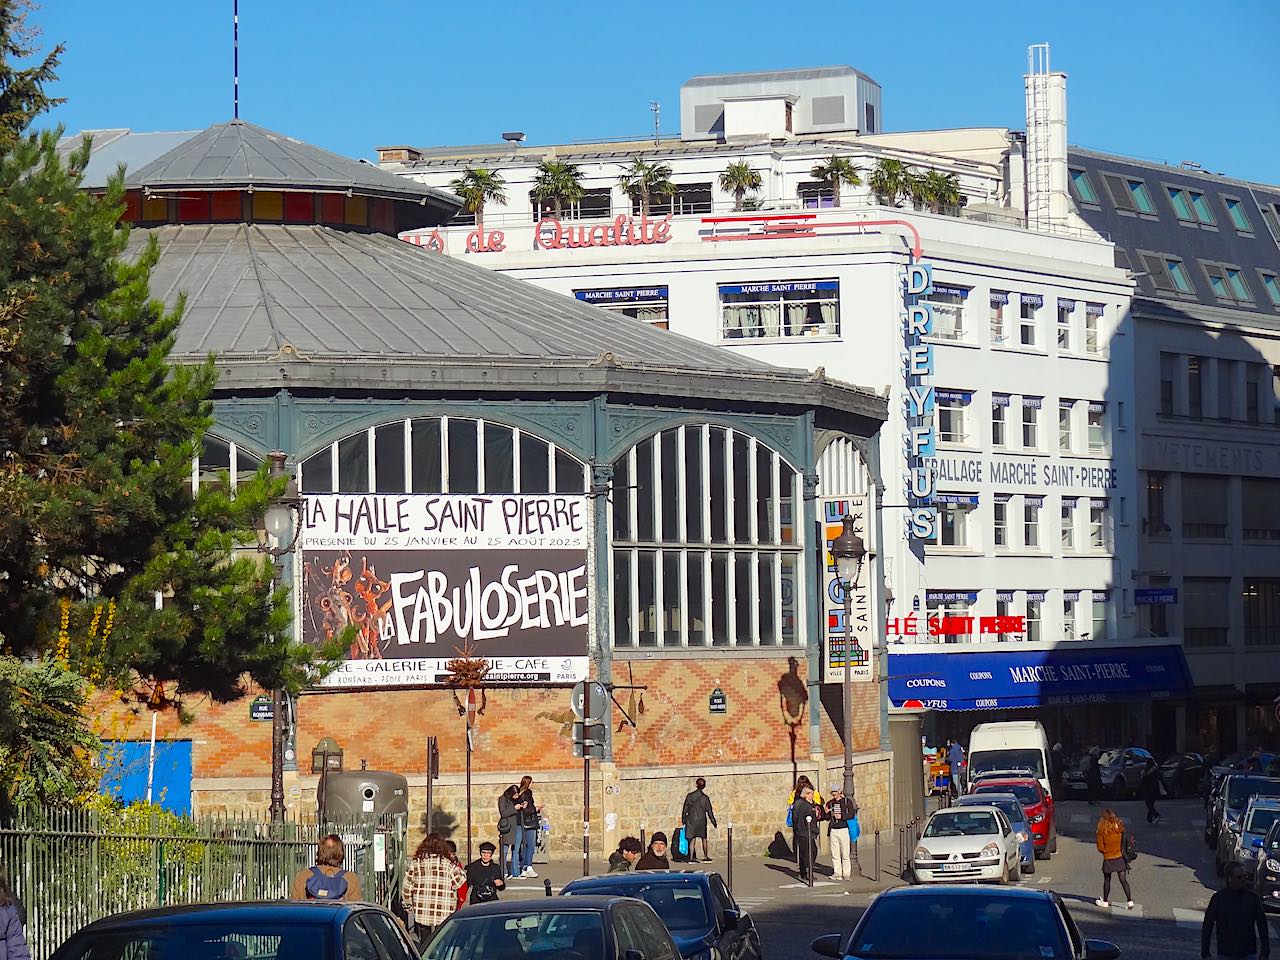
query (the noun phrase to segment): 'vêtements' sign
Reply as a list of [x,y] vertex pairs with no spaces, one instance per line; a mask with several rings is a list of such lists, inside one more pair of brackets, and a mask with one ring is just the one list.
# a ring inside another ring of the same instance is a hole
[[586,496],[372,495],[306,496],[300,544],[303,564],[301,623],[303,641],[320,644],[340,634],[350,623],[358,632],[341,667],[323,683],[327,686],[415,685],[447,682],[444,664],[468,644],[490,664],[490,682],[571,683],[586,676],[589,605],[587,551],[589,528]]

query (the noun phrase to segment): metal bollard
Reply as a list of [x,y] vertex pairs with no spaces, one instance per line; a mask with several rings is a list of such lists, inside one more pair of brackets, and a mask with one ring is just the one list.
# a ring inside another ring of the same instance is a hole
[[544,889],[546,897],[552,897],[552,881],[549,879],[544,879]]
[[[810,816],[806,816],[806,838],[805,847],[806,853],[810,853],[813,849],[813,844],[810,838],[812,835],[811,826],[814,819]],[[813,877],[815,864],[812,855],[809,855],[808,873],[808,885],[811,889],[813,885]]]
[[726,871],[726,884],[730,893],[732,893],[733,885],[733,826],[731,821],[727,825],[727,848]]
[[874,878],[876,883],[880,883],[881,871],[881,859],[880,836],[880,829],[875,829],[875,854],[874,858],[875,868]]
[[898,829],[898,839],[899,843],[898,850],[898,856],[900,872],[905,872],[906,865],[905,860],[905,835],[906,827],[901,825]]
[[643,851],[647,850],[646,835],[645,825],[641,823],[639,839]]

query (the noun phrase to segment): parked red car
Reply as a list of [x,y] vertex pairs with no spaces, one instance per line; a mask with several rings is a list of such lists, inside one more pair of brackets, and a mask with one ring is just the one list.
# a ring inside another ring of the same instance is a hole
[[1031,830],[1035,854],[1038,859],[1046,859],[1057,850],[1057,834],[1053,798],[1045,792],[1037,779],[1033,777],[1007,776],[995,776],[982,779],[975,784],[971,793],[1013,793],[1024,807]]

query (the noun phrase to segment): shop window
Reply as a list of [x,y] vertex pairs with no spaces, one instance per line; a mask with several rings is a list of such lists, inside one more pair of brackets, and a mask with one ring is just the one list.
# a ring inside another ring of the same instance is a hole
[[1006,394],[992,394],[992,446],[998,448],[1003,448],[1008,445],[1007,434],[1007,412],[1010,405],[1010,396]]
[[1187,539],[1226,539],[1228,530],[1228,478],[1224,476],[1191,474],[1183,474],[1181,478],[1182,484],[1182,536]]
[[1224,646],[1228,644],[1228,620],[1231,607],[1230,596],[1230,580],[1226,578],[1203,578],[1185,577],[1182,586],[1183,627],[1184,643],[1189,647]]
[[[746,434],[725,427],[693,424],[668,429],[637,444],[614,464],[612,539],[615,574],[612,597],[615,647],[756,646],[798,645],[802,642],[797,628],[802,550],[793,523],[798,475],[775,451]],[[618,570],[628,571],[627,580],[616,576]]]
[[946,285],[935,283],[932,293],[923,297],[922,301],[931,304],[933,314],[932,337],[943,340],[962,341],[966,338],[964,316],[966,300],[970,292],[969,288]]
[[668,311],[669,307],[668,288],[665,284],[659,286],[575,290],[574,294],[578,300],[613,312],[649,323],[662,329],[668,329],[669,319]]
[[1243,539],[1247,541],[1280,541],[1280,480],[1269,478],[1242,478],[1242,489]]
[[722,336],[727,340],[758,338],[770,339],[809,336],[834,336],[840,334],[840,313],[839,284],[837,280],[806,280],[744,284],[722,284],[719,288]]
[[1270,578],[1245,578],[1243,589],[1244,644],[1251,646],[1280,644],[1280,579]]
[[1019,333],[1019,344],[1023,347],[1035,348],[1038,343],[1039,311],[1043,304],[1043,296],[1023,293],[1020,298]]

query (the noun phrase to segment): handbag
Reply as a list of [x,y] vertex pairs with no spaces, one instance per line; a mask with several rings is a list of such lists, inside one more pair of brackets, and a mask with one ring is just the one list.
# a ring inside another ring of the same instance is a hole
[[790,828],[794,827],[793,820],[793,806],[788,804],[785,823],[787,827]]
[[1126,830],[1122,836],[1122,855],[1127,863],[1131,863],[1138,858],[1138,851],[1135,837]]
[[857,815],[856,814],[847,820],[847,826],[851,842],[856,842],[859,838],[861,834],[861,830]]

